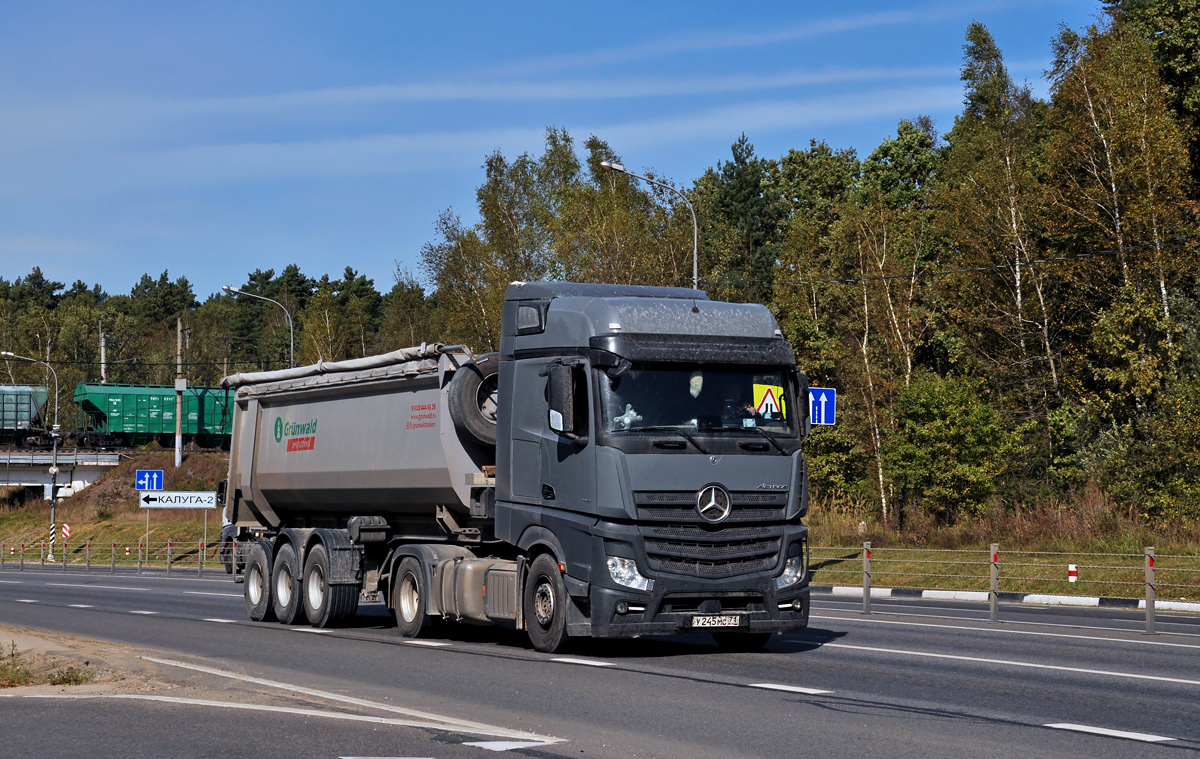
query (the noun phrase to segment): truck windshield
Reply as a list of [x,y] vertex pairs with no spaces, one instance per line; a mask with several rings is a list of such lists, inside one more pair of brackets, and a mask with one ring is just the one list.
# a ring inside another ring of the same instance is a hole
[[635,364],[615,379],[603,372],[599,373],[602,423],[606,432],[635,432],[640,429],[672,427],[703,432],[752,428],[758,428],[771,435],[795,436],[796,432],[793,387],[784,368],[712,367],[695,368],[671,365]]

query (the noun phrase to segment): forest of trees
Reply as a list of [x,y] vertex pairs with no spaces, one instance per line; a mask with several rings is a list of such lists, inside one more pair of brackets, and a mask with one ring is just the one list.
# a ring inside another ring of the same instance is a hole
[[[1054,40],[1048,101],[1010,77],[994,38],[982,24],[969,25],[963,47],[963,109],[945,135],[919,113],[897,125],[896,134],[863,156],[815,140],[778,158],[760,157],[743,135],[728,156],[685,187],[699,220],[701,285],[715,298],[765,303],[772,309],[813,384],[839,389],[839,425],[818,430],[808,442],[813,485],[820,497],[895,524],[914,512],[947,523],[970,518],[989,507],[1021,509],[1094,491],[1128,513],[1161,523],[1194,524],[1200,519],[1200,67],[1200,10],[1185,0],[1127,0],[1106,5],[1098,25],[1079,31],[1063,28]],[[541,155],[487,156],[473,225],[446,210],[415,274],[399,267],[387,292],[348,266],[339,279],[309,277],[296,268],[252,272],[241,289],[279,300],[295,317],[297,362],[338,360],[426,342],[467,343],[479,352],[496,349],[502,293],[511,280],[555,279],[652,285],[691,286],[692,215],[676,198],[599,165],[621,157],[596,135],[578,147],[566,130],[549,128]],[[76,381],[100,379],[99,331],[107,338],[109,382],[168,383],[174,377],[175,318],[184,319],[186,372],[193,383],[216,383],[225,372],[286,366],[289,335],[285,315],[267,302],[216,294],[200,302],[187,279],[145,275],[127,295],[108,295],[98,286],[52,282],[37,269],[0,286],[0,348],[52,361],[63,389],[64,429],[73,424],[68,399]],[[38,365],[7,361],[5,382],[52,382]]]

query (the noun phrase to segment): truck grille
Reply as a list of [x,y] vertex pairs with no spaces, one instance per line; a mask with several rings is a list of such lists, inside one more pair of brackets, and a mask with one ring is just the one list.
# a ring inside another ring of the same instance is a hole
[[[662,521],[707,524],[696,511],[697,491],[662,491],[646,492],[634,492],[635,502],[638,509],[639,521]],[[787,491],[765,493],[757,492],[731,491],[732,511],[724,523],[737,522],[763,522],[783,519],[788,499]]]
[[724,578],[772,569],[777,565],[783,533],[783,525],[760,524],[783,521],[788,500],[788,492],[731,492],[732,512],[720,525],[712,525],[698,515],[696,508],[696,491],[635,492],[641,531],[650,569],[708,579]]

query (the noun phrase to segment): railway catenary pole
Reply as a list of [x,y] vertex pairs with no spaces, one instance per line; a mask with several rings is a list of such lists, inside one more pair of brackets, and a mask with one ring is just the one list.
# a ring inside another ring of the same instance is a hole
[[287,308],[277,301],[269,298],[244,291],[226,284],[221,289],[229,294],[238,295],[245,295],[272,303],[281,308],[284,312],[287,318],[289,324],[290,340],[290,351],[289,355],[290,367],[295,367],[294,352],[294,330],[292,317]]
[[[55,403],[54,420],[51,433],[52,439],[52,463],[49,471],[51,475],[51,514],[50,537],[50,550],[49,561],[54,562],[54,544],[56,529],[56,512],[57,490],[56,482],[58,470],[57,463],[57,452],[60,429],[58,419],[58,406],[59,388],[57,374],[52,365],[46,361],[19,355],[9,351],[0,351],[0,355],[44,365],[51,371],[55,382]],[[66,557],[64,552],[64,562]]]
[[693,224],[693,274],[692,279],[693,289],[698,289],[698,226],[693,205],[681,191],[670,185],[633,173],[620,164],[612,161],[602,161],[600,165],[607,170],[619,172],[673,192],[687,205],[692,216]]

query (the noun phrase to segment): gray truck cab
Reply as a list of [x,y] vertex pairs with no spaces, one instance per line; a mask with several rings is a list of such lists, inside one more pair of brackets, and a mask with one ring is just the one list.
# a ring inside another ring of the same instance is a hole
[[570,636],[619,637],[696,630],[745,638],[805,628],[808,618],[807,529],[801,522],[808,509],[807,474],[802,442],[808,430],[807,378],[797,371],[793,351],[765,306],[710,301],[704,292],[692,289],[518,281],[507,289],[502,322],[496,428],[495,537],[531,554],[546,549],[557,558],[571,602],[565,625]]

